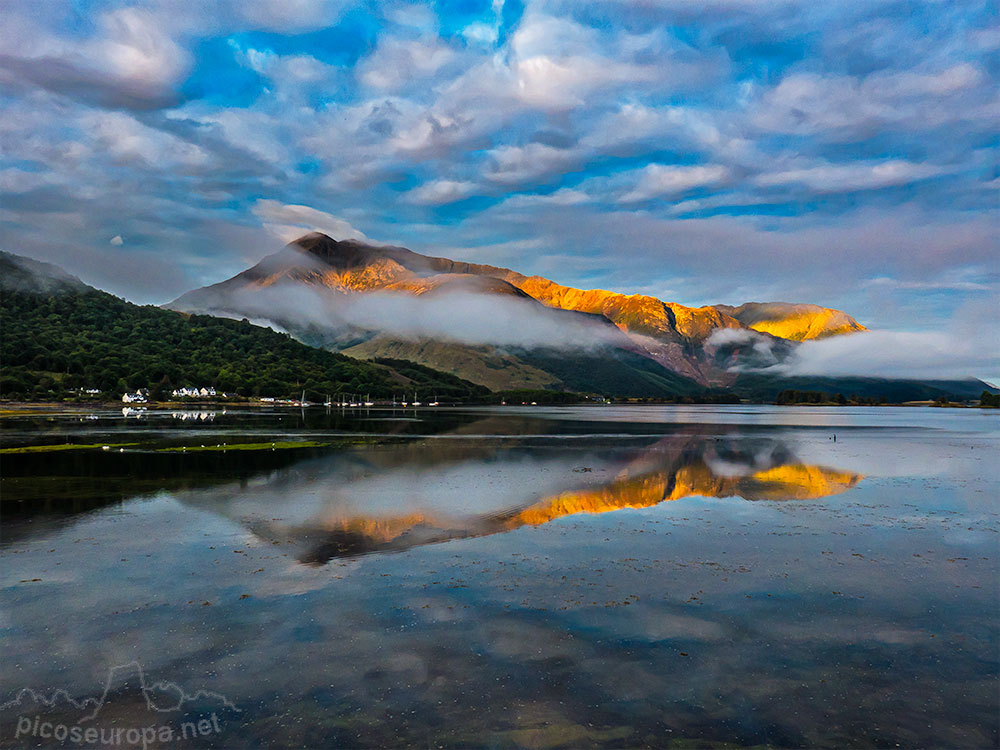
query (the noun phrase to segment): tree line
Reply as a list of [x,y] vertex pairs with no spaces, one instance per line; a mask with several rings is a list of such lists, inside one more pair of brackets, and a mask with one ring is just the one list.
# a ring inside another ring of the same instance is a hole
[[300,343],[288,335],[242,321],[173,312],[153,306],[139,306],[95,289],[49,293],[26,291],[22,286],[4,285],[0,299],[3,324],[0,328],[0,397],[29,400],[66,400],[78,389],[100,389],[100,398],[118,398],[125,392],[145,387],[153,400],[168,400],[173,389],[184,386],[211,387],[241,397],[299,398],[304,390],[309,401],[349,393],[385,398],[404,391],[426,398],[436,395],[439,399],[460,401],[485,397],[490,390],[459,378],[411,363],[395,366],[357,360]]

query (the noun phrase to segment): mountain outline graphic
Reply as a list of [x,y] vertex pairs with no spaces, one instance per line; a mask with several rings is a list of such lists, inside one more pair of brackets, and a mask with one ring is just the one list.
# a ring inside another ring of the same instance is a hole
[[[49,708],[54,708],[61,700],[81,711],[91,709],[89,713],[75,721],[77,725],[95,720],[107,702],[115,681],[115,675],[127,670],[138,676],[139,688],[148,709],[158,713],[169,713],[183,710],[185,704],[204,699],[217,700],[223,707],[239,713],[243,712],[224,695],[215,691],[201,690],[189,693],[174,681],[157,681],[150,684],[139,661],[133,661],[110,668],[99,698],[89,697],[78,699],[69,694],[65,689],[57,689],[48,693],[39,691],[26,687],[19,690],[14,698],[0,705],[0,711],[5,711],[16,706],[21,706],[26,698]],[[154,693],[171,694],[177,699],[166,706],[152,697]]]

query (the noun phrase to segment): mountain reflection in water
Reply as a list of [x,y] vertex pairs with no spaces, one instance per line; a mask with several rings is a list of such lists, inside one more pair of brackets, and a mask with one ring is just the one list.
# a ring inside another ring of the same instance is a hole
[[857,485],[864,475],[801,462],[782,439],[684,435],[664,438],[643,448],[600,445],[574,449],[497,441],[426,440],[378,446],[316,458],[250,482],[178,494],[179,499],[243,524],[257,537],[294,548],[299,561],[316,566],[335,558],[401,550],[457,539],[490,535],[543,524],[573,514],[644,508],[690,496],[737,497],[747,500],[809,500],[838,494]]

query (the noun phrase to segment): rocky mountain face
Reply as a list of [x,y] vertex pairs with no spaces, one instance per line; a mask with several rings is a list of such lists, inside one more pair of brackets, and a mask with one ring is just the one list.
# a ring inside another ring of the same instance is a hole
[[567,377],[553,373],[551,363],[539,366],[538,351],[557,350],[573,356],[604,356],[636,364],[635,357],[647,360],[667,373],[704,386],[727,386],[736,377],[729,369],[735,364],[770,364],[790,352],[800,341],[866,330],[844,312],[814,305],[779,303],[748,303],[737,307],[718,305],[693,308],[647,296],[568,287],[539,276],[526,276],[510,269],[422,255],[401,247],[369,245],[355,240],[338,241],[317,232],[301,238],[229,280],[185,294],[168,306],[172,309],[271,321],[306,341],[364,357],[402,357],[454,373],[491,387],[569,387]]
[[810,304],[794,304],[777,302],[765,303],[750,302],[736,307],[725,305],[713,305],[715,309],[730,316],[751,329],[794,341],[825,338],[837,335],[867,330],[850,316],[843,312]]

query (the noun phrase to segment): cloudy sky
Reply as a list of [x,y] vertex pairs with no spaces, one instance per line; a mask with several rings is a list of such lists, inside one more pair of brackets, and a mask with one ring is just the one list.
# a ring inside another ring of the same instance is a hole
[[990,0],[795,2],[791,0],[527,0],[462,0],[437,6],[327,0],[245,0],[117,2],[6,0],[0,30],[0,211],[2,248],[57,263],[85,280],[136,301],[159,303],[243,269],[306,229],[403,245],[422,252],[513,267],[573,285],[645,293],[690,305],[772,300],[807,301],[844,309],[872,328],[945,331],[999,313],[1000,263],[997,239],[1000,26]]

